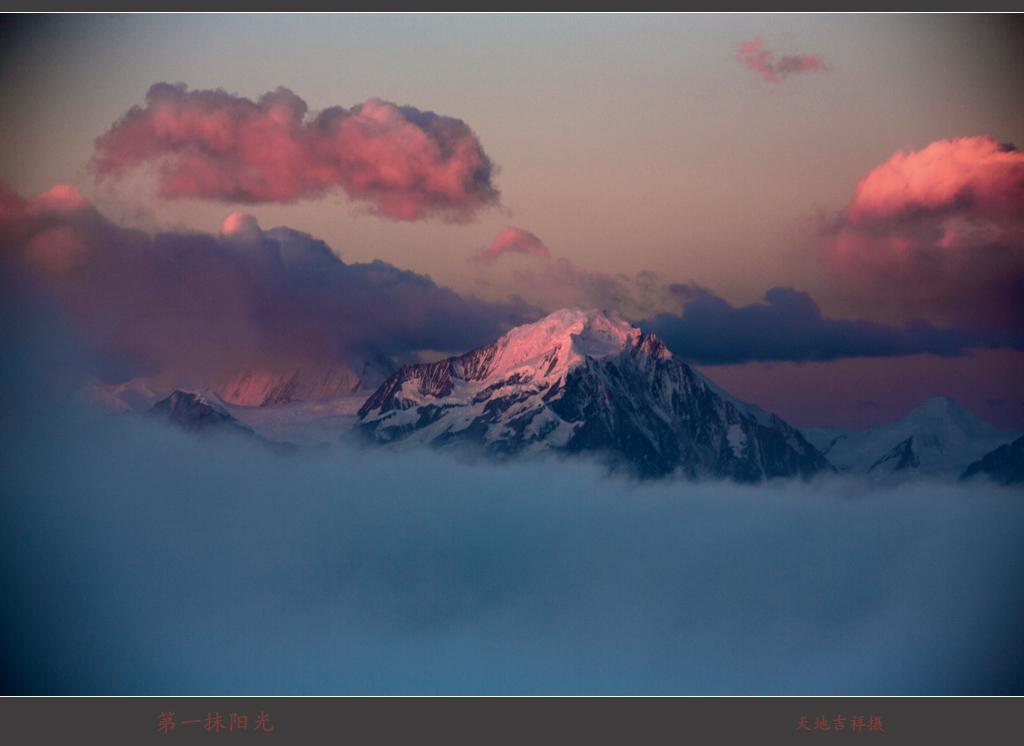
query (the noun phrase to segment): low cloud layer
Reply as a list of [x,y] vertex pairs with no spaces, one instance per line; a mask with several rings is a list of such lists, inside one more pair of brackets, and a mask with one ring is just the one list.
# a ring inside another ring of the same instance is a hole
[[791,74],[807,72],[828,72],[832,69],[825,61],[823,55],[819,52],[806,55],[784,55],[780,58],[773,52],[764,47],[764,40],[758,36],[741,44],[738,51],[738,57],[747,69],[754,71],[761,75],[763,80],[768,83],[778,83]]
[[827,267],[839,277],[897,299],[912,311],[937,313],[954,322],[1024,329],[1024,171],[1024,154],[987,136],[938,141],[917,152],[903,150],[861,178],[825,256]]
[[736,308],[707,290],[691,286],[675,286],[676,292],[685,299],[682,314],[661,313],[639,324],[645,332],[654,332],[675,354],[696,365],[724,365],[757,361],[824,361],[857,357],[888,357],[928,353],[945,356],[957,356],[977,347],[1024,349],[1024,334],[1015,331],[951,327],[939,328],[922,320],[896,327],[868,321],[825,318],[817,305],[807,293],[784,287],[771,288],[765,295],[766,302]]
[[334,449],[283,456],[230,437],[198,438],[146,418],[82,411],[40,393],[41,370],[59,358],[55,333],[26,337],[5,323],[0,408],[7,424],[0,432],[4,498],[0,503],[0,587],[6,610],[0,618],[0,685],[4,694],[476,694],[965,695],[1020,694],[1024,681],[1024,640],[1021,635],[1024,504],[1015,492],[983,484],[961,487],[930,484],[873,492],[843,480],[750,487],[670,482],[640,485],[608,477],[583,460],[472,465],[435,452]]
[[285,87],[265,94],[255,101],[218,90],[187,90],[186,86],[160,83],[149,88],[144,107],[135,106],[97,140],[93,167],[99,178],[119,178],[138,167],[149,166],[159,183],[159,194],[167,198],[192,197],[230,203],[285,203],[321,197],[340,187],[351,199],[368,203],[376,214],[396,220],[415,220],[436,216],[459,221],[472,219],[479,210],[498,203],[498,192],[492,183],[493,165],[470,127],[458,119],[372,98],[348,110],[337,105],[310,116],[306,102]]
[[437,350],[454,354],[491,341],[510,327],[537,318],[537,312],[520,304],[495,304],[465,298],[425,277],[379,261],[363,264],[344,264],[324,242],[285,227],[263,232],[253,217],[237,212],[226,219],[220,235],[164,233],[153,236],[115,226],[94,210],[73,187],[61,186],[33,200],[23,200],[7,188],[0,197],[0,270],[24,272],[55,297],[87,347],[100,359],[105,379],[112,382],[177,368],[193,376],[191,385],[209,385],[214,376],[253,368],[293,370],[305,366],[330,366],[369,349],[402,361],[414,360],[416,350]]

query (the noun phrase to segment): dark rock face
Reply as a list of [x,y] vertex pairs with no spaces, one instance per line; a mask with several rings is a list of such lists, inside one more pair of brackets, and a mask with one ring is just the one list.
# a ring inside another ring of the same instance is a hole
[[583,421],[564,447],[568,452],[601,451],[631,465],[643,476],[661,476],[679,469],[689,477],[709,476],[747,482],[782,476],[810,476],[828,467],[827,461],[801,435],[776,416],[764,423],[714,392],[688,366],[674,358],[645,354],[648,347],[662,344],[652,337],[643,337],[640,344],[619,356],[592,360],[567,375],[562,395],[553,399],[548,406],[566,422]]
[[191,432],[232,431],[254,436],[253,431],[226,412],[216,409],[197,394],[176,390],[171,395],[155,404],[149,411],[150,416],[158,416],[181,428]]
[[871,467],[869,471],[888,466],[891,471],[900,471],[910,469],[917,469],[920,465],[920,459],[913,449],[913,435],[897,445],[890,451],[875,462]]
[[986,475],[997,483],[1007,485],[1024,483],[1024,436],[1013,442],[1002,446],[987,454],[979,460],[969,465],[959,480],[965,481],[981,474]]
[[533,356],[531,366],[510,366],[506,373],[492,369],[501,351],[501,340],[463,355],[434,363],[404,367],[384,383],[359,411],[358,431],[371,440],[383,443],[411,438],[437,446],[473,444],[492,456],[509,456],[532,450],[596,454],[614,468],[621,468],[643,477],[660,477],[677,471],[690,478],[714,477],[751,483],[775,477],[810,476],[832,468],[820,452],[784,421],[721,395],[705,378],[674,357],[653,335],[632,334],[619,352],[596,357],[585,355],[562,375],[549,376],[559,360],[557,348]]

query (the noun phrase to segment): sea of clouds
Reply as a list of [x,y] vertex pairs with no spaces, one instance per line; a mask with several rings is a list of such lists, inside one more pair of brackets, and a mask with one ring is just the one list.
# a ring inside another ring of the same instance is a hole
[[253,439],[190,434],[138,415],[107,413],[76,402],[68,372],[75,369],[57,332],[44,326],[27,327],[6,308],[0,415],[0,587],[6,612],[0,617],[2,684],[4,694],[911,694],[1020,694],[1024,688],[1024,503],[1020,491],[979,482],[964,486],[926,483],[876,491],[844,478],[745,486],[728,483],[636,482],[611,475],[587,460],[548,460],[495,465],[417,449],[399,453],[338,443],[327,449],[278,454]]

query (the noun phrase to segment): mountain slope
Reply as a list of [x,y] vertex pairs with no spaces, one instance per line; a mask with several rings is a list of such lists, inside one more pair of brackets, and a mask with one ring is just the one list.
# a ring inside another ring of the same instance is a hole
[[494,342],[466,354],[423,365],[406,366],[388,379],[360,408],[357,430],[377,443],[407,440],[439,446],[474,444],[493,456],[552,450],[569,453],[590,452],[643,476],[659,476],[678,471],[689,477],[726,477],[745,482],[794,475],[809,476],[830,466],[800,433],[778,418],[734,400],[675,357],[652,335],[645,335],[615,314],[564,308],[535,323],[518,327]]
[[987,454],[977,461],[970,464],[961,476],[959,481],[966,481],[980,474],[986,475],[997,483],[1006,485],[1024,483],[1024,436],[1012,442],[1002,446]]

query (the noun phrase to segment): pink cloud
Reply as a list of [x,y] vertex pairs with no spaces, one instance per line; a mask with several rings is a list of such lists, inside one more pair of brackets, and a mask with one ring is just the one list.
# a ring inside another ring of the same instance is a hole
[[506,225],[497,235],[489,248],[480,252],[473,257],[474,261],[490,264],[496,261],[503,255],[509,253],[517,253],[544,259],[550,259],[550,253],[548,249],[538,237],[527,231]]
[[829,72],[832,68],[825,62],[822,53],[795,56],[785,55],[777,59],[775,53],[764,48],[764,42],[762,38],[756,37],[740,45],[738,56],[747,69],[758,72],[767,83],[778,83],[789,74],[804,72]]
[[82,195],[76,186],[67,184],[57,184],[49,190],[32,199],[28,206],[28,211],[34,214],[51,213],[72,213],[82,211],[91,207],[91,203]]
[[839,276],[900,297],[910,307],[943,311],[959,320],[996,325],[1024,326],[1024,168],[1024,154],[987,136],[938,141],[918,152],[900,151],[861,178],[825,257],[827,267]]
[[374,213],[396,220],[416,220],[438,215],[450,220],[470,220],[479,209],[496,204],[499,196],[491,181],[493,166],[472,130],[461,120],[373,99],[349,109],[334,106],[309,117],[306,102],[284,87],[263,95],[256,102],[218,90],[188,91],[184,85],[152,85],[146,97],[146,107],[134,107],[97,140],[93,166],[99,178],[121,178],[129,171],[147,164],[153,167],[164,198],[194,197],[229,203],[282,203],[318,198],[340,187],[351,199],[369,202]]
[[243,212],[237,211],[230,214],[222,223],[220,233],[222,237],[246,241],[257,241],[262,235],[257,219],[253,216]]
[[0,255],[6,256],[19,251],[36,267],[58,275],[66,274],[80,266],[90,251],[91,241],[88,235],[100,218],[92,205],[74,185],[58,184],[47,191],[29,199],[24,199],[4,183],[0,183]]

